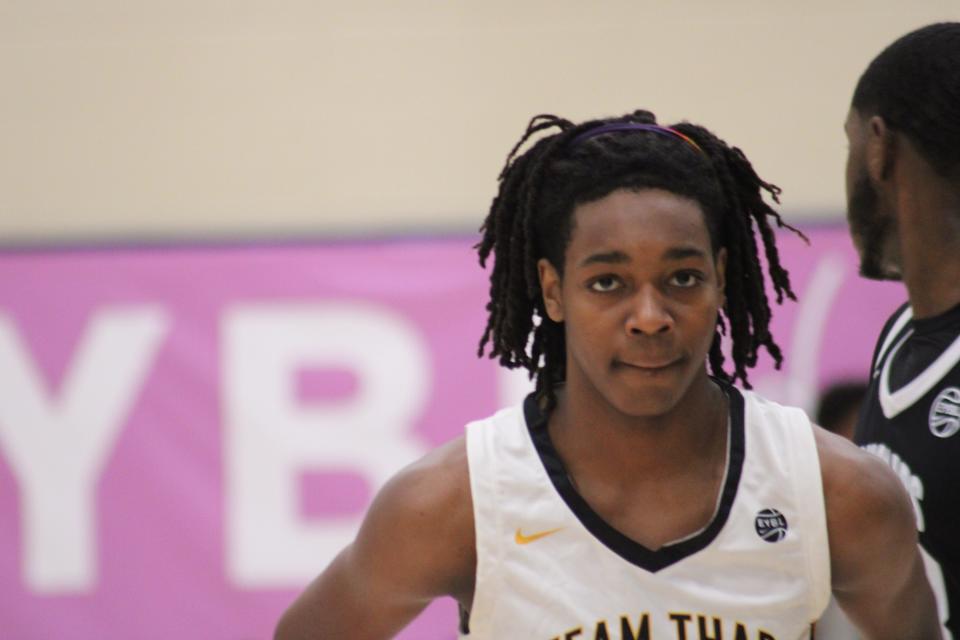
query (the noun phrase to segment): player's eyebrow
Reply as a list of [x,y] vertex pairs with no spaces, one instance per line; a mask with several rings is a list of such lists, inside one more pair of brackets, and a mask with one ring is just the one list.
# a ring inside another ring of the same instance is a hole
[[668,249],[663,255],[663,259],[668,260],[681,260],[689,258],[706,258],[707,256],[703,250],[693,246],[682,246]]
[[587,257],[580,262],[579,267],[585,267],[594,264],[620,264],[630,262],[629,256],[623,252],[616,250],[612,251],[593,254]]
[[[580,268],[596,264],[623,264],[632,261],[626,253],[616,250],[589,255],[579,263]],[[678,261],[690,258],[701,258],[705,259],[707,255],[702,249],[692,246],[681,246],[677,247],[673,247],[665,251],[662,256],[662,260]]]

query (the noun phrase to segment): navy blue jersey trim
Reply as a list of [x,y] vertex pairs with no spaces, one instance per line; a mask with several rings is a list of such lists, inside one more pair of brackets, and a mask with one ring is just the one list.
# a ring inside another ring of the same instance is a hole
[[576,491],[546,429],[547,417],[540,409],[532,393],[524,401],[524,415],[534,445],[552,483],[564,501],[590,533],[606,546],[627,561],[650,572],[657,572],[707,547],[717,536],[727,521],[737,492],[745,458],[744,402],[742,394],[733,386],[717,381],[727,396],[730,406],[730,427],[729,459],[725,483],[721,491],[718,511],[708,526],[693,537],[652,550],[629,538],[602,519]]

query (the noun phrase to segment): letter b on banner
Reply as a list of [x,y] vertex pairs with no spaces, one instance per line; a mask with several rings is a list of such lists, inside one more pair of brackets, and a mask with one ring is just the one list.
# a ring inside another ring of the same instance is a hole
[[[251,588],[297,587],[313,577],[355,536],[363,512],[313,521],[300,516],[298,479],[303,472],[348,469],[364,477],[377,490],[391,475],[425,451],[412,432],[413,423],[423,410],[429,393],[430,371],[425,343],[405,319],[386,309],[370,305],[325,303],[234,307],[224,316],[222,337],[224,400],[226,431],[227,568],[236,585]],[[357,379],[356,392],[345,400],[324,404],[297,402],[296,373],[308,368],[349,370]]]

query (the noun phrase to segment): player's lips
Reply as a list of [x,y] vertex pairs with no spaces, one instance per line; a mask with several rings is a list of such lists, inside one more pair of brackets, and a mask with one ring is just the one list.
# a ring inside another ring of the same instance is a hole
[[647,372],[656,372],[665,370],[680,363],[683,358],[663,359],[660,358],[656,359],[640,359],[622,360],[618,359],[613,362],[615,366]]

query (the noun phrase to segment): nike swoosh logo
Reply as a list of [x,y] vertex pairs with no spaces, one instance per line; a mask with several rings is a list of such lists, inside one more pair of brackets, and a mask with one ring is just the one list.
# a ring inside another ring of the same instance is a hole
[[562,527],[539,532],[529,535],[523,535],[521,528],[518,528],[515,533],[515,542],[520,545],[528,544],[553,534],[563,529]]

